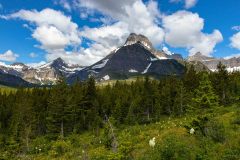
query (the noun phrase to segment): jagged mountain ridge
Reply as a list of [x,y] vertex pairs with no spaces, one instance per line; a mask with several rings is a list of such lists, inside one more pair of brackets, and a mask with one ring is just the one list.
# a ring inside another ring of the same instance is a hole
[[[141,35],[137,35],[133,33],[127,39],[124,45],[120,47],[115,50],[110,54],[98,62],[68,77],[68,82],[72,83],[77,80],[86,80],[89,76],[93,76],[100,81],[114,79],[126,79],[132,76],[143,75],[153,75],[159,77],[171,75],[176,75],[181,76],[185,71],[185,67],[174,58],[178,58],[182,59],[182,57],[177,55],[167,55],[166,53],[158,51],[154,49],[151,43],[145,36]],[[162,54],[156,54],[160,52]]]
[[148,39],[148,38],[143,35],[138,35],[132,32],[123,45],[113,51],[99,62],[87,67],[82,67],[78,65],[71,65],[66,63],[60,58],[38,67],[31,67],[21,63],[16,63],[9,65],[0,64],[0,73],[4,75],[12,75],[30,83],[45,85],[51,84],[55,84],[58,79],[62,76],[66,78],[69,83],[71,83],[78,79],[80,80],[84,80],[93,75],[98,81],[113,79],[126,79],[132,76],[144,75],[148,74],[153,75],[158,77],[172,75],[182,75],[184,72],[186,64],[191,64],[199,66],[199,70],[205,70],[209,69],[214,72],[218,63],[221,62],[227,66],[228,71],[240,70],[240,58],[219,59],[205,56],[200,53],[196,53],[195,55],[191,56],[184,60],[180,54],[170,54],[163,51],[156,50]]
[[124,45],[125,46],[134,44],[139,43],[141,44],[148,50],[153,54],[159,59],[166,59],[170,58],[172,59],[181,60],[183,59],[181,55],[182,54],[168,54],[163,51],[164,50],[160,51],[155,49],[152,44],[146,36],[140,34],[138,35],[134,33],[131,33],[127,39]]
[[187,60],[187,61],[191,62],[198,61],[202,63],[206,66],[212,71],[216,71],[217,67],[220,61],[223,65],[225,65],[227,70],[230,72],[236,71],[240,71],[240,57],[234,57],[226,59],[222,58],[217,58],[205,56],[199,52],[192,56],[189,56]]
[[79,70],[83,68],[83,67],[76,65],[70,65],[64,62],[61,58],[57,58],[57,59],[53,61],[38,67],[31,67],[26,65],[22,63],[16,63],[9,65],[0,64],[0,73],[8,74],[11,75],[19,77],[26,81],[30,83],[45,85],[52,84],[56,83],[56,82],[61,76],[66,77],[67,77],[71,74],[72,74],[77,70]]
[[28,82],[17,76],[13,75],[0,72],[0,84],[2,85],[14,87],[32,87],[36,85],[33,84]]
[[158,76],[173,74],[177,75],[182,74],[183,66],[175,60],[181,60],[183,59],[180,54],[167,54],[163,51],[159,51],[155,49],[150,41],[145,36],[132,33],[127,39],[124,45],[114,50],[110,54],[100,61],[88,67],[82,67],[78,65],[70,65],[66,63],[60,58],[48,63],[38,67],[31,67],[26,65],[22,63],[15,63],[11,65],[6,65],[0,64],[0,73],[7,74],[22,78],[24,80],[31,83],[45,85],[51,84],[55,84],[58,79],[62,76],[66,78],[68,81],[72,81],[77,78],[83,80],[87,79],[91,75],[95,76],[97,80],[107,80],[112,78],[117,79],[127,78],[130,76],[146,74],[154,74]]

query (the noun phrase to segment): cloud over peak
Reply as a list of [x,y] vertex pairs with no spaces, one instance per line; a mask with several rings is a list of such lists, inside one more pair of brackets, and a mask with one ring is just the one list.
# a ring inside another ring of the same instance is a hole
[[80,7],[80,10],[91,10],[86,13],[90,13],[90,18],[94,14],[101,14],[104,19],[108,19],[112,20],[112,23],[107,23],[101,22],[104,24],[99,27],[85,27],[80,33],[81,36],[93,42],[89,48],[83,48],[82,51],[85,55],[87,54],[93,56],[95,56],[98,61],[112,51],[117,47],[122,45],[130,33],[134,32],[134,33],[146,35],[152,42],[156,46],[160,45],[163,41],[164,37],[164,33],[163,29],[159,26],[158,21],[161,15],[158,8],[158,3],[152,0],[145,4],[140,0],[124,0],[120,1],[96,0],[88,0],[90,1],[78,0],[78,7]]
[[[89,65],[101,59],[107,55],[112,51],[123,44],[130,33],[142,34],[149,38],[155,47],[158,47],[165,43],[172,47],[188,48],[189,54],[194,54],[197,52],[201,52],[206,55],[210,55],[214,51],[215,45],[223,40],[222,34],[216,29],[210,34],[203,32],[204,26],[204,19],[200,17],[197,13],[193,13],[185,10],[176,12],[168,15],[160,11],[158,2],[153,0],[144,1],[140,0],[123,0],[119,1],[99,0],[76,0],[71,2],[64,0],[54,2],[69,11],[78,11],[85,21],[92,23],[98,22],[100,25],[87,26],[78,26],[78,24],[72,21],[71,17],[64,14],[64,12],[48,8],[41,10],[21,10],[13,14],[0,16],[0,18],[9,19],[19,19],[29,22],[23,26],[32,32],[32,37],[40,43],[36,46],[46,51],[46,60],[49,61],[59,57],[63,58],[67,63],[77,63],[83,65]],[[183,0],[187,8],[193,7],[197,2],[197,0]]]
[[7,50],[5,53],[1,54],[0,55],[0,60],[3,61],[12,62],[16,61],[17,57],[19,57],[19,55],[14,53],[10,50]]
[[200,52],[205,55],[209,56],[214,50],[215,47],[217,43],[221,42],[223,39],[221,32],[218,30],[214,30],[212,34],[203,33],[202,31],[204,27],[204,19],[201,18],[197,13],[193,13],[188,11],[179,11],[177,12],[163,17],[163,26],[165,30],[165,39],[166,43],[173,47],[178,47],[187,48],[189,52],[190,55],[192,55],[196,53],[196,52]]

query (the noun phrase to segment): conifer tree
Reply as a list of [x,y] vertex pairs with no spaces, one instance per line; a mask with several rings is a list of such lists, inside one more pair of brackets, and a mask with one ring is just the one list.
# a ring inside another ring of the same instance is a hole
[[195,90],[195,97],[192,99],[194,104],[197,108],[212,108],[218,106],[218,96],[214,93],[211,82],[209,79],[209,78],[208,74],[204,72],[201,76],[200,81],[199,87]]
[[227,104],[229,100],[229,96],[228,96],[229,94],[228,89],[230,84],[228,76],[228,73],[226,69],[226,65],[225,67],[220,61],[219,64],[217,66],[217,71],[214,75],[214,79],[213,82],[217,95],[219,96],[220,104],[225,105]]
[[199,78],[197,72],[195,70],[193,65],[191,65],[186,72],[183,78],[184,87],[185,87],[187,91],[192,92],[198,87],[199,83]]
[[53,134],[55,136],[60,135],[60,137],[64,138],[64,129],[68,126],[64,123],[68,121],[68,117],[70,116],[67,110],[67,106],[68,107],[66,98],[68,94],[67,85],[63,79],[61,79],[56,86],[53,87],[51,91],[50,96],[48,100],[47,119],[47,130],[49,134]]
[[181,115],[185,113],[188,108],[189,101],[191,100],[189,92],[187,92],[182,82],[183,81],[180,81],[176,84],[178,84],[176,88],[176,96],[174,100],[174,113],[177,115]]
[[129,109],[126,119],[128,124],[134,124],[138,122],[138,123],[140,122],[141,124],[141,116],[143,115],[143,111],[144,111],[141,106],[142,105],[141,102],[141,96],[137,95],[139,96],[136,95],[136,96],[132,101],[129,107]]
[[95,119],[96,116],[98,116],[99,110],[97,98],[97,91],[95,83],[95,81],[94,77],[90,77],[87,82],[86,85],[85,93],[83,99],[82,104],[81,104],[83,108],[84,112],[84,126],[87,130],[88,129],[96,127],[93,125],[96,124],[95,120],[99,120],[99,118]]

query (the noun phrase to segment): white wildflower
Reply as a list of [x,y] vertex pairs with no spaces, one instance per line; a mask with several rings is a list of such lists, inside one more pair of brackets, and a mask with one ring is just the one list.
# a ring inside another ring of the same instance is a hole
[[194,134],[195,131],[192,127],[190,130],[190,134]]
[[153,137],[153,138],[149,140],[149,143],[150,147],[154,147],[155,145],[155,137]]

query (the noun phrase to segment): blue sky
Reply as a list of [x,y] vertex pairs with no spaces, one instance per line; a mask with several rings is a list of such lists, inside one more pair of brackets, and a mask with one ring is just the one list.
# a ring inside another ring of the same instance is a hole
[[50,61],[60,56],[69,63],[77,63],[83,65],[89,65],[99,60],[104,57],[117,47],[123,44],[129,33],[134,32],[145,35],[149,38],[156,48],[161,49],[164,47],[175,53],[180,53],[185,57],[200,51],[205,55],[219,57],[226,57],[232,55],[239,55],[240,51],[240,1],[232,0],[171,0],[124,0],[120,1],[114,0],[110,1],[106,0],[43,0],[39,1],[29,0],[0,0],[0,61],[7,63],[11,63],[16,61],[30,64]]

